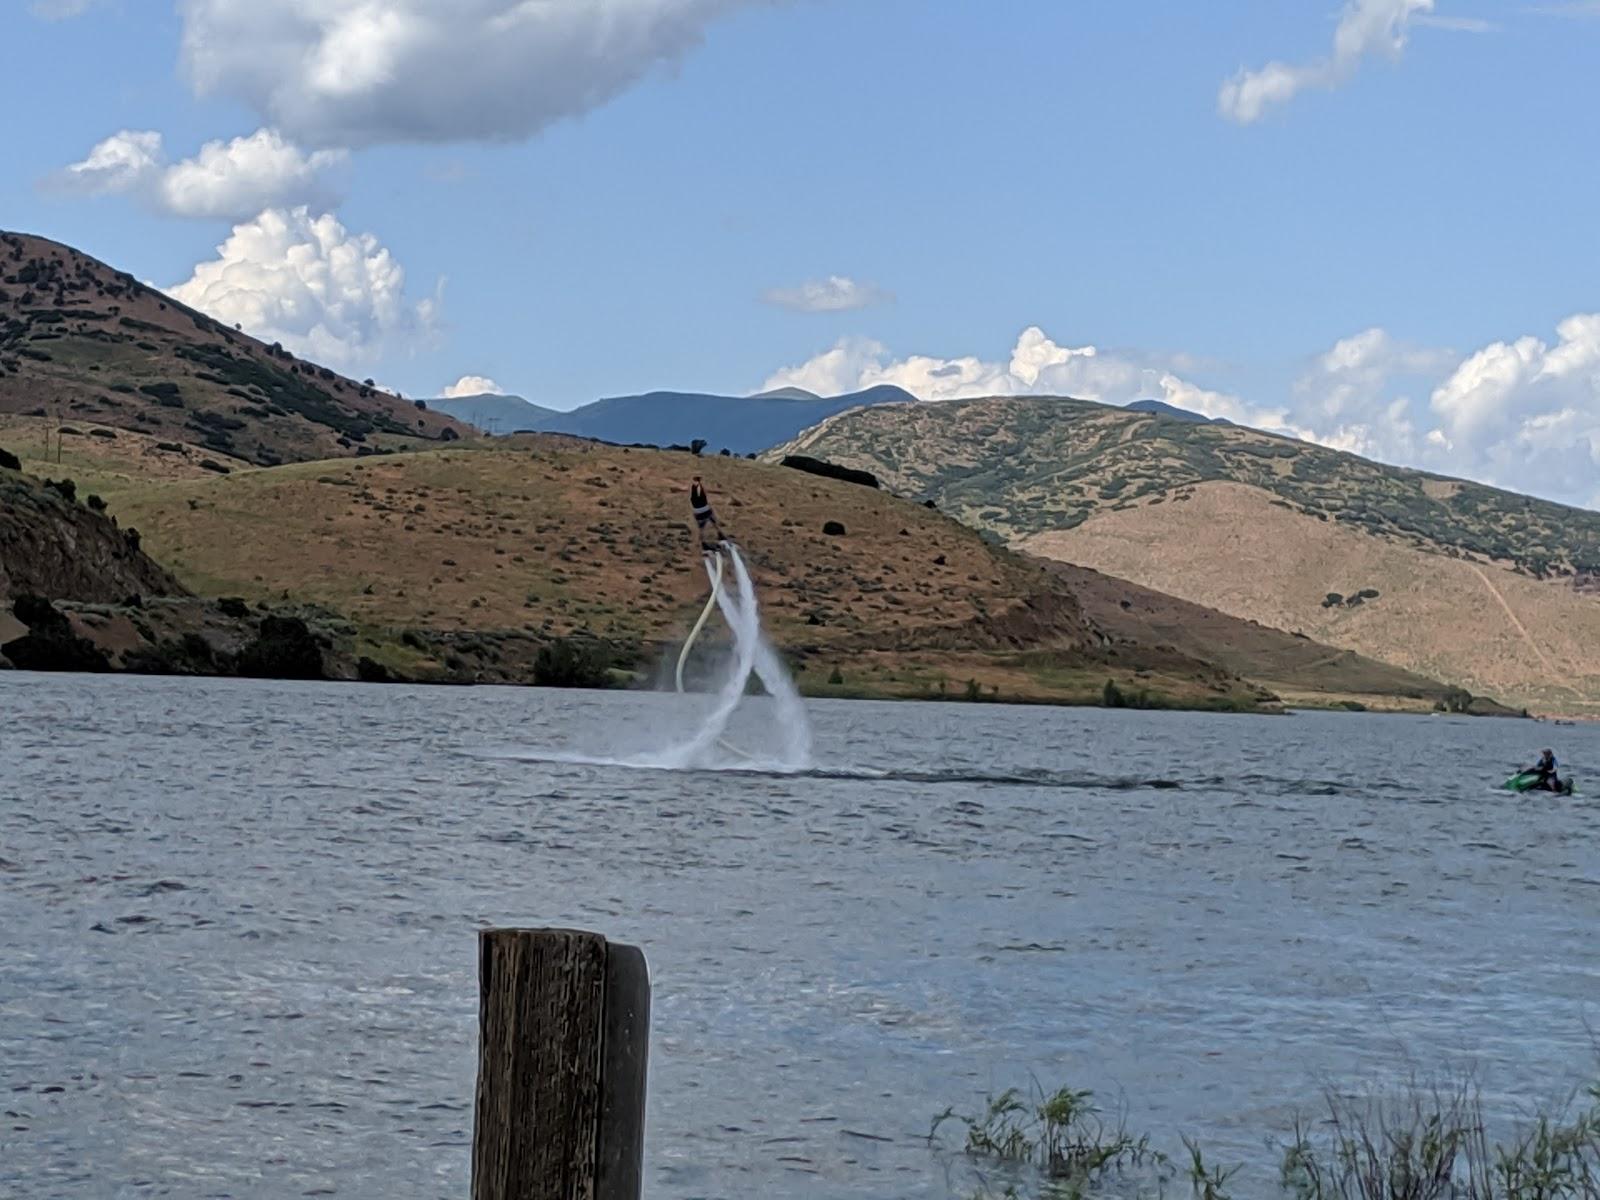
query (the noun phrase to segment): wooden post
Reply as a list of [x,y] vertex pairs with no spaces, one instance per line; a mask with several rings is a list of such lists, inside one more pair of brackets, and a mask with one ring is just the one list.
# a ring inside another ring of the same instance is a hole
[[610,943],[600,934],[569,930],[489,929],[480,932],[480,1059],[476,1094],[472,1178],[472,1200],[640,1200],[650,992],[647,964],[639,948]]

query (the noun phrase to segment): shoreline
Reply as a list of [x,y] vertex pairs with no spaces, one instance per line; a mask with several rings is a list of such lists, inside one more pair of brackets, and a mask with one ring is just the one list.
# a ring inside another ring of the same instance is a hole
[[[1251,706],[1228,700],[1188,702],[1165,694],[1147,696],[1145,703],[1108,704],[1088,694],[979,696],[971,699],[960,695],[869,686],[809,686],[796,682],[803,699],[912,704],[945,704],[966,706],[1083,709],[1159,713],[1194,713],[1240,716],[1285,717],[1307,714],[1395,717],[1456,716],[1478,719],[1493,718],[1576,725],[1600,724],[1600,717],[1533,714],[1504,709],[1451,713],[1416,705],[1368,705],[1338,698],[1315,704],[1302,697],[1264,702]],[[235,671],[149,670],[124,668],[68,669],[15,666],[0,655],[0,682],[10,677],[79,675],[201,680],[228,679],[244,682],[290,682],[448,688],[506,688],[551,691],[590,691],[676,694],[650,685],[646,676],[634,675],[629,681],[606,684],[552,684],[516,678],[468,678],[446,672],[416,676],[370,673],[278,674],[246,674]]]

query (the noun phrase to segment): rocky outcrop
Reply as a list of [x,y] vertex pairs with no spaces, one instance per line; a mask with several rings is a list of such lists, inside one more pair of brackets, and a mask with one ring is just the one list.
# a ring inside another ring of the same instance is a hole
[[110,669],[108,657],[101,649],[75,632],[67,617],[46,600],[37,596],[22,595],[13,604],[13,614],[27,629],[26,633],[0,647],[5,659],[17,669],[39,671],[104,672]]
[[247,677],[313,680],[326,677],[322,642],[311,631],[304,618],[268,616],[261,620],[258,635],[244,647],[237,660],[237,673]]
[[0,601],[25,594],[55,600],[113,603],[131,595],[181,595],[184,591],[166,571],[140,550],[137,530],[119,528],[115,520],[80,503],[68,480],[52,484],[0,465]]

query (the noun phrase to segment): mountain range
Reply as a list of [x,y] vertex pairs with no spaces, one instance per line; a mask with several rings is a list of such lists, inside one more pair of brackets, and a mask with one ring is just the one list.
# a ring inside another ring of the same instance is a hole
[[491,433],[542,432],[569,434],[618,444],[689,445],[700,441],[712,454],[724,449],[740,455],[758,452],[790,438],[825,418],[854,407],[914,402],[916,398],[897,386],[882,385],[858,392],[826,398],[793,387],[746,397],[666,391],[602,399],[567,412],[546,408],[514,396],[482,395],[428,400],[428,406]]

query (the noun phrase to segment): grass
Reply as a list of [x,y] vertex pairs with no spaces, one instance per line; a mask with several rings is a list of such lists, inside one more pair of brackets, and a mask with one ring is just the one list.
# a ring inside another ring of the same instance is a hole
[[1147,1139],[1131,1137],[1122,1122],[1108,1123],[1090,1091],[1064,1087],[1045,1095],[1035,1082],[1031,1094],[1014,1088],[988,1099],[984,1112],[965,1116],[949,1108],[934,1120],[928,1136],[930,1143],[936,1143],[944,1126],[957,1125],[964,1133],[963,1152],[970,1158],[987,1160],[1033,1170],[1043,1181],[1081,1188],[1094,1188],[1112,1177],[1146,1165],[1164,1169],[1168,1160],[1150,1149]]
[[[1578,1101],[1521,1122],[1502,1122],[1512,1133],[1504,1140],[1494,1139],[1478,1088],[1466,1079],[1352,1095],[1329,1091],[1315,1121],[1297,1117],[1287,1142],[1279,1144],[1278,1193],[1291,1200],[1600,1200],[1600,1085],[1590,1087]],[[1132,1136],[1122,1121],[1106,1123],[1088,1091],[1062,1088],[1047,1096],[1035,1083],[1030,1095],[1013,1088],[988,1099],[984,1111],[968,1116],[949,1108],[934,1121],[928,1140],[938,1146],[942,1129],[953,1124],[963,1132],[962,1154],[1005,1177],[998,1184],[983,1178],[974,1200],[1032,1195],[1053,1200],[1070,1196],[1163,1194],[1174,1181],[1187,1182],[1196,1200],[1233,1200],[1230,1188],[1240,1167],[1209,1162],[1198,1142],[1184,1136],[1178,1160],[1153,1147],[1148,1135]]]

